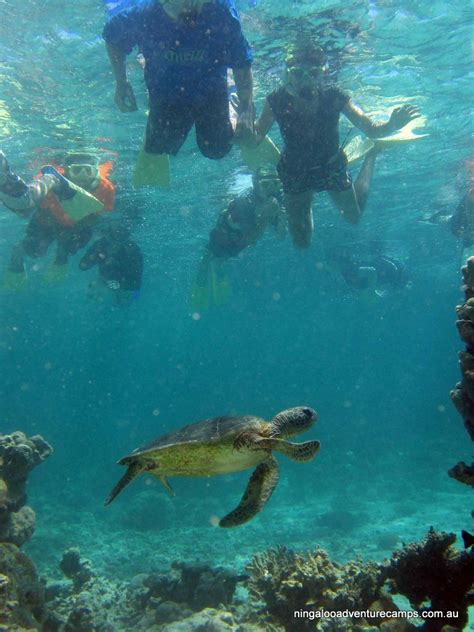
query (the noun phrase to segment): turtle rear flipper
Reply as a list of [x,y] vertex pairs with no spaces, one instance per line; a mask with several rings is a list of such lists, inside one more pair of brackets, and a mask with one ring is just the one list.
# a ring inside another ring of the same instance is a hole
[[115,498],[123,489],[127,485],[143,470],[143,466],[136,461],[131,463],[128,467],[127,471],[115,486],[112,490],[108,496],[105,501],[105,505],[110,504]]
[[303,462],[312,460],[320,450],[320,442],[316,440],[313,440],[301,443],[294,443],[279,439],[273,438],[271,439],[262,439],[257,442],[258,446],[265,449],[275,450],[283,454],[291,460],[297,462]]
[[248,521],[261,511],[271,496],[277,484],[279,476],[279,470],[277,461],[271,456],[267,459],[258,465],[254,471],[248,483],[243,496],[238,506],[223,518],[219,521],[219,526],[227,528],[241,525]]

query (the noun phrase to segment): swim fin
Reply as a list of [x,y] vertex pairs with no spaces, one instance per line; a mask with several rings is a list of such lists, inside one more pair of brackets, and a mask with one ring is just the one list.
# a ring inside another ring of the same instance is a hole
[[63,282],[67,277],[69,272],[67,264],[59,265],[55,263],[51,263],[46,270],[42,276],[43,282],[48,285],[54,285]]
[[100,213],[104,208],[104,204],[95,197],[93,195],[66,178],[52,166],[48,165],[41,169],[43,175],[53,175],[59,182],[59,187],[53,190],[57,193],[61,201],[68,216],[78,222],[85,217],[94,213]]
[[210,276],[212,295],[213,305],[220,306],[226,304],[232,295],[232,288],[228,276],[221,270],[217,273],[212,265]]
[[202,286],[196,284],[193,288],[189,301],[192,308],[197,311],[205,310],[209,308],[209,290],[208,286]]
[[374,142],[369,138],[358,135],[351,140],[344,148],[344,152],[347,158],[349,164],[354,162],[366,155],[374,146]]
[[139,154],[132,180],[134,187],[151,186],[169,187],[170,183],[170,166],[168,154],[155,154],[149,153],[142,149]]
[[265,135],[265,138],[257,145],[253,147],[245,145],[239,145],[242,159],[251,171],[256,171],[262,166],[266,164],[276,165],[279,161],[280,157],[280,151],[269,137]]
[[28,278],[24,271],[20,272],[14,272],[10,270],[7,270],[4,275],[1,285],[1,289],[8,292],[17,292],[25,289],[28,283]]

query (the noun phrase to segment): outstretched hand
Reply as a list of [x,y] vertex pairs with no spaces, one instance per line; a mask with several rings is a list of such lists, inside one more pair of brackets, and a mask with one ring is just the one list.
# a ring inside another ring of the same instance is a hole
[[393,130],[396,131],[402,128],[406,125],[411,121],[420,116],[420,111],[417,106],[407,105],[402,105],[404,106],[399,106],[393,109],[390,118],[390,125]]
[[115,96],[114,100],[116,104],[121,112],[130,112],[137,111],[138,109],[133,89],[131,84],[127,81],[125,82],[116,84]]

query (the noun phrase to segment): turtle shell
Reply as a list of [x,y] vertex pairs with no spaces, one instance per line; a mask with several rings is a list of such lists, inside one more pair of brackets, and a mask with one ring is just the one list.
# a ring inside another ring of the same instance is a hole
[[165,434],[146,444],[141,446],[119,461],[119,464],[126,464],[132,459],[178,446],[183,447],[187,445],[193,446],[202,445],[231,444],[243,432],[250,432],[259,433],[270,424],[262,419],[254,416],[224,416],[211,418],[187,425],[175,431]]

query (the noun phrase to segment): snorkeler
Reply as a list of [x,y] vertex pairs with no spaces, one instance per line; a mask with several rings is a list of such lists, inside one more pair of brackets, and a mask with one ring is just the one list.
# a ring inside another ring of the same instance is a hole
[[347,169],[347,159],[343,149],[339,145],[338,124],[340,113],[344,114],[350,122],[371,139],[381,138],[397,131],[419,115],[419,108],[409,105],[394,108],[387,123],[375,123],[351,99],[346,93],[336,86],[325,86],[323,82],[326,60],[324,51],[310,42],[302,42],[292,50],[286,59],[286,83],[267,96],[263,111],[256,125],[257,141],[266,135],[276,120],[283,138],[284,146],[278,166],[278,172],[283,185],[289,227],[295,246],[302,249],[310,246],[313,228],[312,207],[314,192],[327,191],[347,222],[358,223],[366,203],[378,148],[376,144],[367,154],[354,185]]
[[124,225],[111,225],[104,230],[104,235],[92,245],[81,259],[79,264],[80,270],[87,270],[97,265],[99,273],[99,280],[89,285],[89,294],[102,301],[105,293],[112,293],[117,305],[128,305],[133,298],[137,298],[141,287],[143,268],[143,255],[139,246],[131,239],[130,232]]
[[402,289],[407,286],[408,280],[406,276],[405,266],[398,260],[380,252],[364,255],[357,253],[352,249],[339,246],[328,251],[328,261],[334,265],[344,279],[348,286],[360,291],[365,291],[369,294],[374,294],[379,297],[385,296],[391,290]]
[[230,289],[228,280],[221,266],[226,259],[238,256],[241,251],[257,242],[270,225],[274,228],[279,239],[283,239],[287,231],[286,214],[281,203],[281,186],[275,169],[271,167],[262,167],[252,177],[252,187],[231,201],[227,208],[219,214],[216,225],[210,232],[209,240],[199,266],[197,277],[191,300],[195,307],[207,307],[211,297],[215,305],[225,302]]
[[66,155],[63,168],[44,167],[42,171],[42,175],[27,185],[24,181],[10,170],[7,160],[2,153],[0,168],[0,199],[9,208],[22,215],[28,214],[33,210],[24,238],[14,247],[4,282],[5,289],[18,289],[24,286],[27,280],[25,272],[25,257],[37,258],[45,255],[50,245],[56,240],[57,246],[54,262],[45,275],[48,281],[60,280],[67,271],[68,258],[86,245],[92,237],[92,230],[102,211],[112,211],[114,203],[115,188],[103,170],[103,176],[97,157],[91,154],[75,152]]
[[[252,137],[254,130],[253,82],[251,70],[252,54],[248,43],[242,32],[239,16],[233,0],[158,0],[115,15],[106,25],[103,34],[116,83],[115,102],[121,112],[137,111],[137,104],[132,86],[127,79],[125,58],[137,44],[145,60],[145,80],[149,95],[149,112],[144,145],[135,168],[134,181],[135,186],[169,184],[169,153],[175,156],[186,139],[191,127],[195,125],[197,143],[202,154],[211,159],[220,159],[230,151],[234,140]],[[235,132],[230,119],[227,74],[228,68],[232,68],[238,99],[238,117]]]
[[470,256],[474,256],[474,188],[470,188],[462,198],[453,212],[448,209],[443,209],[422,218],[420,221],[430,224],[440,224],[447,225],[452,234],[462,242],[463,250],[462,258],[463,262]]

